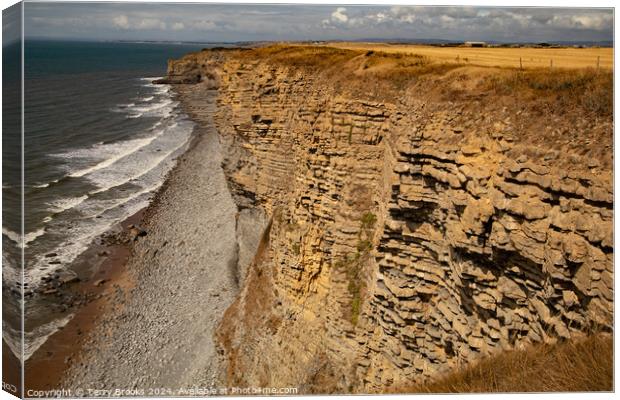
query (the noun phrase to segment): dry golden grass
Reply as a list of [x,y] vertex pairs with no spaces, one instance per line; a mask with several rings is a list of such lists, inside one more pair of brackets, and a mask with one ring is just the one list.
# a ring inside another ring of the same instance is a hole
[[[458,62],[421,54],[395,51],[403,48],[374,44],[374,46],[391,52],[364,49],[362,44],[355,44],[354,49],[347,49],[319,46],[281,44],[257,48],[239,53],[239,57],[244,60],[255,60],[266,59],[273,63],[323,74],[338,91],[345,91],[372,97],[389,99],[417,85],[417,93],[440,94],[441,98],[454,100],[462,96],[492,96],[495,103],[499,96],[514,98],[517,104],[530,102],[542,103],[543,108],[560,112],[576,111],[601,116],[610,116],[613,108],[613,75],[611,70],[590,68],[523,68],[503,68],[476,67],[462,59]],[[610,49],[493,49],[481,48],[474,51],[509,52],[513,50],[536,51],[570,51],[573,55],[581,51],[606,51]],[[422,48],[434,52],[455,52],[455,48]]]
[[454,372],[432,383],[405,388],[398,392],[417,393],[472,393],[495,392],[561,392],[584,391],[613,391],[613,338],[607,334],[596,334],[580,340],[573,340],[553,345],[537,345],[524,350],[509,351],[481,361],[461,371]]
[[358,51],[341,49],[330,47],[304,46],[300,46],[281,44],[255,48],[249,51],[242,52],[240,56],[245,59],[268,59],[272,62],[277,63],[284,64],[295,67],[327,69],[335,65],[340,65],[357,56],[364,53],[358,49]]
[[442,75],[449,71],[460,67],[460,64],[450,63],[435,62],[425,56],[421,56],[416,54],[410,54],[377,52],[371,50],[364,53],[359,59],[361,70],[356,71],[358,76],[368,75],[374,79],[390,82],[396,89],[403,89],[410,83],[425,75]]
[[505,67],[516,68],[520,67],[520,58],[524,69],[550,67],[552,59],[554,68],[595,68],[600,56],[600,68],[605,69],[613,69],[613,48],[607,48],[482,48],[460,47],[443,47],[412,45],[396,45],[376,43],[358,43],[336,42],[327,44],[327,46],[342,49],[362,51],[367,50],[380,51],[388,53],[415,54],[426,57],[435,62],[448,63],[463,63],[474,65],[492,67]]
[[[435,109],[461,107],[465,114],[480,114],[485,116],[488,126],[479,125],[481,131],[495,129],[495,122],[510,119],[514,131],[512,136],[515,141],[548,150],[553,150],[597,158],[603,166],[613,165],[611,147],[613,132],[611,128],[613,105],[613,71],[608,69],[582,68],[525,68],[476,66],[469,63],[443,62],[428,56],[412,53],[391,53],[360,48],[353,50],[318,46],[279,44],[239,52],[233,55],[242,65],[259,63],[285,67],[293,75],[321,83],[331,94],[390,103],[412,99],[422,101]],[[539,157],[545,156],[541,150]],[[438,49],[445,52],[451,49]]]
[[547,100],[548,107],[555,108],[557,112],[565,112],[577,110],[599,116],[611,116],[613,111],[613,75],[611,71],[600,71],[590,68],[584,69],[569,69],[552,71],[548,69],[515,70],[501,74],[486,76],[485,85],[497,95],[513,95],[517,93],[523,98],[531,100]]

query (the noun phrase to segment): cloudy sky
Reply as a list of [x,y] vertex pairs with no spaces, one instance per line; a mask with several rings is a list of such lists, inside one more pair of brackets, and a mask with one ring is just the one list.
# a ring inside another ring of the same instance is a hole
[[212,41],[342,39],[384,38],[403,39],[493,40],[504,41],[613,40],[613,11],[609,9],[549,8],[433,7],[412,6],[292,5],[254,5],[135,3],[25,3],[25,36],[36,37],[109,40],[167,40]]

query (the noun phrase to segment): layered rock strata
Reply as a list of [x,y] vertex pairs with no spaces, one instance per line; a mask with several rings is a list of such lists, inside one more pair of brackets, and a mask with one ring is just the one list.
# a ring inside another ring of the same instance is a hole
[[[537,343],[571,338],[591,329],[611,330],[613,317],[613,207],[612,174],[609,164],[553,148],[543,149],[523,139],[513,111],[495,107],[487,113],[461,102],[431,102],[411,90],[389,103],[341,94],[321,75],[268,62],[207,51],[170,64],[170,72],[181,83],[178,71],[188,69],[192,76],[210,76],[208,83],[198,79],[192,90],[196,100],[200,92],[216,85],[219,89],[216,123],[226,150],[225,171],[239,210],[238,226],[255,228],[249,249],[258,248],[253,258],[244,255],[241,293],[226,314],[217,336],[228,361],[229,384],[254,386],[298,386],[301,392],[364,392],[383,391],[420,382],[494,352]],[[602,119],[591,128],[607,133],[611,145],[611,123]],[[198,99],[191,106],[200,107]]]

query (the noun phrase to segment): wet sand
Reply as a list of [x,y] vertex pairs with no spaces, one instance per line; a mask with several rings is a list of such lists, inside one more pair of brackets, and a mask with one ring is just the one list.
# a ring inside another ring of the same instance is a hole
[[4,386],[3,389],[12,394],[19,397],[21,394],[21,369],[19,360],[14,355],[7,344],[2,340],[2,354],[3,358],[2,363],[2,378]]

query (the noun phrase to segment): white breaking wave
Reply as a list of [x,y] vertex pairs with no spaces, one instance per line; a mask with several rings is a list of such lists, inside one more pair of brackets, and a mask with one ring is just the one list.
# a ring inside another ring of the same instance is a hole
[[170,99],[165,99],[160,102],[139,106],[135,106],[130,108],[131,111],[136,111],[144,113],[152,113],[153,111],[157,111],[166,108],[170,108],[170,105],[174,107],[179,104]]
[[35,188],[46,188],[53,184],[57,183],[61,180],[59,179],[58,179],[45,183],[39,183],[31,185],[26,185],[26,187]]
[[44,226],[43,228],[40,228],[35,231],[27,233],[24,238],[24,246],[27,247],[29,243],[30,243],[34,241],[39,237],[46,233]]
[[7,228],[3,227],[2,230],[2,234],[15,243],[19,245],[21,243],[22,239],[21,235]]
[[158,94],[166,94],[170,92],[171,86],[169,85],[165,85],[153,85],[155,88],[155,92]]
[[127,118],[133,119],[145,116],[162,116],[166,117],[170,115],[178,103],[173,102],[169,94],[171,87],[170,85],[156,85],[151,82],[158,78],[141,78],[140,80],[149,82],[141,86],[147,87],[154,92],[141,98],[136,103],[120,104],[110,111],[117,112],[127,113]]
[[[188,144],[194,124],[176,111],[179,102],[173,101],[168,93],[171,87],[164,85],[153,85],[150,81],[158,78],[143,78],[153,90],[153,95],[145,95],[142,102],[126,104],[124,111],[130,114],[139,113],[148,116],[159,116],[159,120],[147,130],[149,136],[112,143],[98,143],[89,147],[60,153],[54,156],[68,159],[66,176],[85,179],[97,186],[81,196],[57,200],[47,203],[55,214],[44,218],[51,242],[37,242],[37,252],[28,260],[24,278],[32,290],[41,284],[41,278],[68,267],[89,247],[93,240],[120,222],[148,205],[151,194],[160,188],[167,172],[173,167],[175,158]],[[62,213],[73,209],[79,217],[71,216]],[[99,194],[118,187],[118,191],[106,193],[101,196]],[[43,256],[55,252],[53,257]],[[167,117],[174,113],[174,118]],[[44,228],[40,234],[46,233]],[[122,186],[131,183],[128,187]]]
[[[119,199],[107,200],[99,200],[89,207],[94,210],[91,214],[86,216],[86,218],[96,218],[104,214],[108,211],[112,210],[118,207],[119,205],[127,203],[138,198],[143,195],[147,193],[153,193],[157,190],[163,185],[162,180],[154,185],[143,189],[132,194],[124,198]],[[87,208],[82,211],[89,211],[89,208]]]
[[157,137],[161,134],[161,132],[153,136],[142,139],[136,139],[119,143],[106,145],[97,145],[92,148],[92,150],[88,150],[88,153],[112,153],[112,155],[108,158],[91,167],[86,168],[69,174],[70,177],[81,177],[93,172],[107,167],[113,164],[117,161],[133,153],[150,144]]
[[112,188],[117,187],[135,180],[145,175],[157,167],[170,156],[187,144],[187,140],[165,154],[156,158],[148,159],[149,163],[142,168],[137,172],[131,175],[120,176],[118,180],[110,182],[105,176],[98,179],[95,177],[87,177],[101,188],[89,193],[94,194],[106,191]]
[[88,198],[88,195],[83,195],[83,196],[72,198],[68,198],[56,200],[47,204],[52,207],[51,211],[55,213],[60,213],[67,210],[74,208],[83,202]]
[[[23,246],[26,247],[32,242],[45,233],[45,228],[40,228],[35,231],[30,232],[24,235],[23,242]],[[3,235],[4,235],[19,246],[22,240],[21,235],[7,228],[3,227],[2,230]]]
[[13,286],[19,283],[21,280],[22,269],[20,267],[21,263],[11,258],[6,250],[7,249],[3,249],[2,256],[2,272],[3,286]]
[[179,103],[173,101],[168,93],[170,88],[165,85],[155,85],[148,83],[146,86],[152,89],[154,93],[141,99],[138,103],[120,104],[111,110],[115,112],[127,113],[127,118],[139,118],[143,116],[152,117],[156,117],[161,116],[165,117],[169,116]]
[[[108,230],[121,221],[148,205],[148,195],[152,193],[162,185],[165,174],[174,164],[173,155],[189,143],[189,139],[169,151],[154,159],[148,158],[150,168],[140,170],[134,175],[126,177],[120,184],[130,180],[136,180],[148,174],[152,171],[157,172],[148,179],[156,182],[135,192],[123,198],[100,200],[88,197],[79,203],[75,202],[75,206],[83,216],[79,224],[75,224],[68,228],[59,221],[59,225],[50,225],[48,229],[52,230],[57,234],[64,234],[65,230],[67,239],[46,252],[52,252],[58,254],[52,258],[46,258],[41,254],[32,261],[25,272],[25,280],[33,289],[39,285],[42,277],[63,269],[74,261],[81,254],[86,250],[94,239]],[[106,185],[106,187],[90,193],[91,197],[96,192],[104,191],[118,185]],[[48,264],[52,261],[60,261],[60,264]],[[88,174],[85,178],[91,178]]]
[[159,102],[151,103],[129,107],[126,111],[129,112],[128,117],[131,118],[137,118],[143,116],[151,116],[149,117],[157,116],[166,117],[170,116],[178,104],[178,103],[168,98],[167,98]]
[[[68,268],[78,260],[86,259],[86,252],[97,237],[113,228],[117,228],[119,223],[148,205],[152,196],[162,185],[167,172],[175,165],[175,157],[187,148],[194,124],[178,111],[178,102],[174,101],[170,93],[171,85],[155,85],[151,82],[159,77],[141,78],[149,89],[140,94],[141,98],[128,99],[127,104],[121,104],[111,111],[125,113],[127,118],[156,117],[157,122],[144,130],[136,131],[133,139],[98,144],[54,155],[65,159],[65,176],[87,180],[94,188],[89,185],[77,193],[70,189],[66,192],[57,193],[66,186],[70,188],[82,188],[82,182],[59,180],[60,185],[40,191],[45,194],[49,190],[51,197],[66,195],[73,197],[51,201],[47,204],[53,214],[44,218],[44,227],[29,233],[23,238],[25,244],[32,243],[22,275],[30,290],[34,290],[42,284],[43,277]],[[47,323],[25,333],[24,360],[28,359],[48,338],[68,323],[74,315],[70,315],[64,318]],[[18,332],[5,325],[3,335],[12,352],[20,359],[22,351]],[[10,261],[2,254],[4,264],[11,268],[2,268],[5,282],[21,282],[22,270],[9,265]],[[20,235],[2,230],[10,240],[21,240]],[[36,187],[46,188],[53,183],[37,183]],[[141,121],[136,124],[125,121],[127,125],[145,125]],[[42,236],[41,240],[30,243]],[[147,124],[151,120],[143,119]]]
[[29,359],[44,342],[52,335],[60,330],[73,318],[74,314],[69,314],[67,316],[36,327],[32,332],[24,332],[23,355],[23,360],[22,359],[22,349],[21,336],[20,332],[10,327],[3,320],[2,329],[2,335],[4,340],[15,356],[20,360],[25,361]]
[[[68,232],[71,234],[68,239],[59,244],[52,252],[56,253],[55,257],[49,259],[40,254],[36,259],[24,272],[24,282],[28,283],[29,287],[33,289],[40,285],[42,277],[47,276],[65,268],[69,265],[81,254],[86,250],[94,239],[110,229],[119,222],[134,214],[148,204],[147,200],[130,202],[135,199],[130,199],[123,208],[113,207],[112,210],[117,211],[114,215],[72,227]],[[60,264],[49,264],[50,260],[60,261]]]
[[[91,158],[95,155],[112,155],[92,166],[72,172],[67,176],[86,178],[98,187],[80,197],[61,199],[49,203],[52,212],[56,214],[75,208],[81,205],[92,196],[110,189],[138,179],[156,168],[168,158],[188,143],[193,126],[189,124],[183,125],[181,130],[169,131],[178,127],[178,123],[174,122],[165,128],[157,130],[155,134],[146,138],[130,140],[111,144],[97,144],[90,148],[78,150],[68,153],[56,155],[68,158]],[[156,140],[164,135],[168,137],[167,141],[175,140],[171,143],[160,143],[163,148],[173,144],[173,148],[165,152],[151,150],[143,156],[137,157],[133,155],[147,149]],[[53,217],[48,215],[43,222],[50,222]]]

